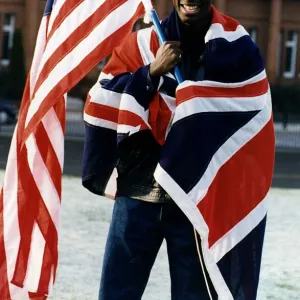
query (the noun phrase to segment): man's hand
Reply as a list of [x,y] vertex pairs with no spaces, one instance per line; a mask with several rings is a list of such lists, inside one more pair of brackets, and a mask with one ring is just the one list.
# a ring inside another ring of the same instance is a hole
[[180,48],[180,42],[176,41],[169,41],[164,43],[163,43],[157,52],[155,60],[151,63],[149,72],[151,76],[161,76],[167,73],[174,68],[176,64],[180,63],[181,59],[182,51]]

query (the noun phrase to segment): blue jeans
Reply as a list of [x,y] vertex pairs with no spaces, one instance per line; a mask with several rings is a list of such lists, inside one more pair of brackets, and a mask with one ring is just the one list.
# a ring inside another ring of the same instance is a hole
[[[158,252],[164,239],[166,239],[170,271],[172,300],[210,300],[204,278],[196,245],[193,226],[175,203],[151,203],[123,197],[119,197],[115,202],[111,224],[107,241],[103,265],[99,296],[99,300],[141,300],[149,278],[150,273]],[[206,272],[213,299],[217,299],[210,281]]]

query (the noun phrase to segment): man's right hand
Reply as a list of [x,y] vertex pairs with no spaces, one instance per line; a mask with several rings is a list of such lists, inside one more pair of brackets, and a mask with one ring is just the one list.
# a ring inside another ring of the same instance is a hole
[[170,41],[163,43],[157,52],[155,60],[151,63],[149,71],[151,77],[152,76],[161,76],[169,72],[174,68],[176,64],[180,63],[181,61],[182,50],[180,48],[180,42],[176,41]]

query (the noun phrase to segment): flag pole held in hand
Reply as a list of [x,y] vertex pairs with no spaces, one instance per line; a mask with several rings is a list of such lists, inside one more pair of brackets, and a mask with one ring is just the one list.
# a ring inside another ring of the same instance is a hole
[[[166,43],[166,38],[161,26],[158,16],[155,10],[156,9],[153,9],[151,2],[147,1],[148,0],[143,0],[143,2],[146,12],[144,20],[145,23],[149,23],[152,21],[153,23],[160,42],[162,45],[165,41]],[[179,84],[183,82],[183,79],[178,66],[175,66],[175,77],[177,81]]]
[[[152,8],[151,13],[152,21],[154,25],[156,31],[160,42],[161,44],[165,42],[166,42],[166,38],[164,33],[161,27],[161,25],[157,14],[155,10],[153,9]],[[175,77],[177,81],[179,84],[183,82],[183,79],[178,66],[175,66]]]

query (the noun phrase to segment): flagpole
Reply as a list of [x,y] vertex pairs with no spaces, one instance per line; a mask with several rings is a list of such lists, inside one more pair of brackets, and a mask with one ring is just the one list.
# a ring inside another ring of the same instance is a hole
[[[145,8],[146,13],[144,18],[144,22],[147,23],[153,22],[154,26],[160,42],[162,44],[167,41],[164,33],[161,27],[161,25],[157,14],[155,10],[152,5],[151,1],[146,0],[142,0],[143,3]],[[175,77],[177,81],[179,84],[183,82],[183,79],[178,66],[175,66]]]
[[[153,10],[152,8],[151,13],[152,21],[154,25],[156,31],[160,42],[161,44],[167,41],[164,33],[161,27],[161,25],[157,14],[154,8]],[[176,79],[179,84],[183,82],[183,79],[179,68],[176,64],[175,69],[175,77]]]

